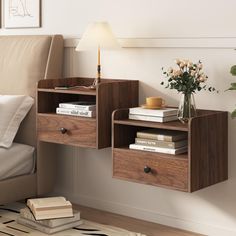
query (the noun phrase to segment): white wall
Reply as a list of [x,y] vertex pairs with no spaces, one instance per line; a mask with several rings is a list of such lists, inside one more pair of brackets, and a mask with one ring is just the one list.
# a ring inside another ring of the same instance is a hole
[[[121,0],[117,1],[101,0],[56,0],[44,0],[42,18],[43,27],[38,29],[0,30],[0,34],[47,34],[60,33],[66,36],[80,37],[88,23],[95,20],[109,20],[115,34],[120,38],[163,38],[172,42],[177,38],[183,43],[178,44],[184,46],[185,38],[189,39],[192,43],[192,47],[186,48],[171,44],[154,48],[128,48],[115,52],[106,52],[102,53],[103,77],[112,78],[135,79],[140,80],[140,103],[144,103],[145,96],[158,95],[164,96],[168,104],[178,105],[179,95],[174,91],[167,90],[160,86],[161,78],[161,66],[167,67],[172,66],[174,58],[187,58],[195,61],[202,60],[209,78],[209,83],[221,90],[220,94],[213,94],[202,92],[196,95],[197,108],[219,109],[231,111],[236,105],[234,92],[223,92],[234,79],[229,73],[230,66],[236,63],[236,53],[230,45],[227,49],[229,40],[236,47],[236,38],[235,21],[236,1],[232,0],[201,0],[197,1],[189,0]],[[98,150],[82,149],[61,146],[58,155],[59,171],[56,191],[67,196],[74,202],[115,212],[195,231],[209,235],[236,235],[236,209],[235,205],[236,193],[236,161],[234,157],[236,152],[235,140],[236,136],[236,120],[229,119],[229,180],[219,184],[191,194],[113,179],[112,180],[111,155],[111,149]],[[96,68],[96,55],[91,52],[75,53],[73,48],[65,48],[65,76],[94,76]],[[220,40],[222,47],[197,48],[200,41],[199,37],[207,37],[211,40]]]

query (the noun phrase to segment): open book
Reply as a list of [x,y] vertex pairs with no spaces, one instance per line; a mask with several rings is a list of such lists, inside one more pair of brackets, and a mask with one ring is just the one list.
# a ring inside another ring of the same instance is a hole
[[36,220],[50,219],[68,217],[73,217],[72,204],[63,197],[50,197],[48,198],[44,198],[28,199],[27,202],[27,206],[29,207],[33,214]]

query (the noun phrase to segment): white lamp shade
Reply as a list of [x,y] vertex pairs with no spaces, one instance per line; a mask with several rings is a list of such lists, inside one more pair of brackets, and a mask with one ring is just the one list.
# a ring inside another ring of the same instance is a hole
[[100,48],[101,49],[117,49],[121,48],[117,40],[113,34],[111,29],[108,23],[106,22],[96,22],[89,25],[79,42],[76,48],[76,51],[89,50],[93,50],[93,49],[97,50],[99,46]]

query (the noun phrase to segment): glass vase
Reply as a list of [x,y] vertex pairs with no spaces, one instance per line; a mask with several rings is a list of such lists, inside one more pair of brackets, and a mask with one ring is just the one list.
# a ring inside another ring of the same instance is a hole
[[177,115],[179,120],[183,123],[188,123],[188,122],[191,117],[195,117],[197,114],[195,103],[194,96],[192,93],[188,94],[183,93],[181,97],[180,103],[179,106]]

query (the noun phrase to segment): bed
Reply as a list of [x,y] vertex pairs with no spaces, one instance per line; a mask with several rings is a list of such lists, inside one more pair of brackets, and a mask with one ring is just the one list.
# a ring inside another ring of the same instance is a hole
[[[59,35],[50,36],[38,35],[36,36],[0,36],[0,95],[29,95],[35,99],[34,105],[21,124],[14,141],[14,145],[8,150],[0,150],[0,157],[2,173],[0,177],[0,204],[4,204],[10,202],[44,194],[52,190],[54,180],[55,160],[55,149],[51,146],[49,147],[45,142],[37,146],[36,127],[36,92],[37,82],[42,79],[62,78],[63,48],[63,37]],[[6,158],[15,157],[16,167],[21,165],[21,169],[10,166],[4,160],[5,155]],[[27,150],[28,154],[24,155],[22,150]],[[4,175],[4,167],[6,172]]]

